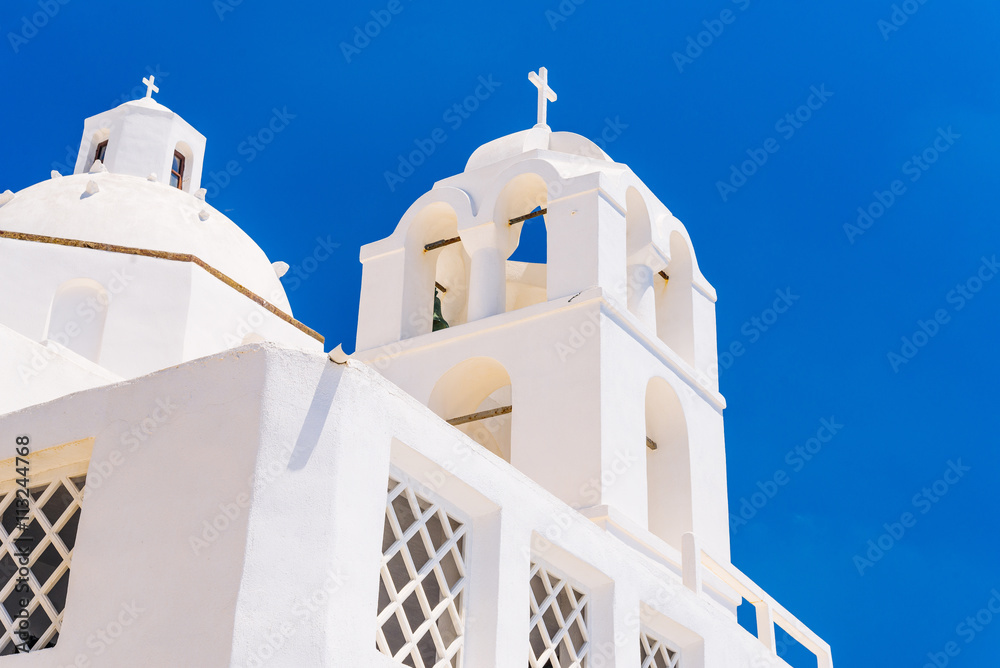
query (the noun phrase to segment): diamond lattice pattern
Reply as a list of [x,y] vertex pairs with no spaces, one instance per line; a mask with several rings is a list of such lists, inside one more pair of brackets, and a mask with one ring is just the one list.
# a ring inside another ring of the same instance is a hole
[[531,668],[585,668],[590,645],[587,624],[587,608],[589,597],[573,586],[565,579],[559,577],[534,562],[531,567],[529,640],[530,648],[529,664]]
[[[62,622],[70,574],[70,565],[81,513],[81,503],[86,475],[58,478],[48,483],[29,488],[29,514],[19,526],[15,503],[16,489],[4,494],[0,500],[0,599],[0,621],[4,631],[0,639],[0,656],[18,653],[15,645],[21,642],[16,633],[14,618],[21,612],[20,598],[30,599],[28,605],[30,644],[32,650],[55,646]],[[17,561],[18,547],[25,552],[30,551],[27,582],[30,592],[17,592],[19,565]]]
[[680,655],[662,640],[643,631],[640,635],[640,644],[641,668],[680,668]]
[[416,668],[459,667],[461,663],[464,628],[463,594],[466,584],[465,543],[467,526],[447,513],[441,506],[417,494],[409,484],[390,478],[384,527],[376,646],[381,652],[406,665]]

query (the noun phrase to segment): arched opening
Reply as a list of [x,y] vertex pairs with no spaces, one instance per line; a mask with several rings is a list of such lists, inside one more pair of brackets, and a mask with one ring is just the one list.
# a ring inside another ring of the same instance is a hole
[[431,393],[428,407],[439,416],[448,421],[494,454],[509,462],[511,458],[511,429],[513,410],[512,384],[506,369],[495,359],[484,357],[475,357],[462,362],[454,366],[439,379]]
[[693,263],[691,251],[683,235],[675,229],[670,236],[670,260],[665,271],[668,279],[658,275],[654,277],[656,300],[656,324],[658,337],[683,359],[693,366],[695,362],[694,344],[693,299]]
[[651,265],[652,253],[652,230],[648,208],[640,192],[631,186],[626,192],[626,248],[628,285],[627,294],[627,308],[641,321],[651,327],[655,326],[655,312],[656,308],[654,286],[654,279],[656,275]]
[[681,535],[693,529],[693,516],[690,454],[686,421],[680,401],[675,391],[665,379],[655,376],[647,384],[645,403],[646,437],[646,460],[649,530],[678,549],[681,549]]
[[106,164],[109,145],[110,132],[110,128],[103,128],[95,132],[92,137],[88,149],[89,154],[86,163],[85,171],[89,171],[93,166],[97,160],[101,160],[102,164]]
[[171,186],[186,192],[190,192],[190,167],[193,163],[194,154],[191,148],[186,142],[180,141],[176,146],[172,157],[171,166],[171,170],[169,182]]
[[506,301],[506,311],[511,311],[547,301],[547,266],[548,236],[545,216],[548,204],[548,185],[540,175],[533,173],[517,175],[504,187],[496,201],[494,219],[497,225],[507,226],[510,233],[505,265]]
[[468,256],[462,244],[458,242],[438,251],[435,269],[434,321],[432,325],[432,330],[444,329],[468,322],[468,301],[469,267]]
[[90,279],[73,279],[64,283],[57,289],[51,305],[47,330],[47,339],[55,342],[95,363],[99,362],[105,323],[110,300],[106,291],[99,283]]
[[448,203],[434,202],[419,211],[408,230],[405,246],[405,255],[402,339],[410,338],[467,322],[469,271],[470,262],[458,233],[456,212]]

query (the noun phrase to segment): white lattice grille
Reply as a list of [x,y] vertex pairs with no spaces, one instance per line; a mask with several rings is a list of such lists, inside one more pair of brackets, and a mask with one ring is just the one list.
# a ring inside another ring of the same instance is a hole
[[[28,491],[29,503],[28,515],[19,519],[15,501],[18,487],[7,486],[0,500],[0,584],[0,622],[4,628],[0,639],[0,656],[18,653],[16,646],[23,641],[16,636],[15,619],[21,610],[20,599],[28,599],[30,646],[32,650],[55,646],[62,623],[70,574],[70,564],[80,518],[86,466],[82,463],[76,470],[45,483],[31,486]],[[30,551],[26,583],[30,591],[19,593],[16,589],[24,574],[16,557]]]
[[644,631],[640,635],[640,646],[641,668],[680,668],[680,654],[674,649],[666,644],[666,642]]
[[466,583],[465,544],[467,526],[439,505],[417,494],[409,484],[390,478],[384,528],[376,645],[381,652],[408,666],[423,668],[460,666],[464,631],[463,593]]
[[555,575],[548,569],[532,562],[530,579],[529,664],[531,668],[585,668],[587,655],[590,649],[589,632],[587,625],[587,608],[589,596],[570,584],[566,579]]

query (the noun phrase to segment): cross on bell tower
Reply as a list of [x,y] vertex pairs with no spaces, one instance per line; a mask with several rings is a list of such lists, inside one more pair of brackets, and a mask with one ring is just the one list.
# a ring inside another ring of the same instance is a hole
[[558,98],[556,93],[548,84],[548,73],[547,68],[541,67],[538,73],[533,72],[529,73],[529,79],[538,89],[538,127],[547,127],[547,102],[556,102]]
[[155,76],[151,75],[148,79],[144,77],[142,80],[142,83],[147,86],[146,98],[151,99],[154,92],[157,93],[159,92],[159,88],[155,84]]

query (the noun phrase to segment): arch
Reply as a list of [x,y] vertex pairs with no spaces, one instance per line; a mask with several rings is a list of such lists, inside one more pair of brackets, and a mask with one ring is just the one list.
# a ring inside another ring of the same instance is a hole
[[[505,367],[495,359],[487,357],[474,357],[459,363],[443,374],[433,388],[427,406],[439,416],[447,420],[493,409],[514,406],[511,379]],[[459,429],[496,455],[511,462],[511,436],[512,412],[456,426]]]
[[468,317],[469,277],[469,259],[464,247],[460,242],[441,249],[437,256],[435,267],[435,288],[441,303],[442,316],[450,328],[467,322]]
[[77,278],[64,282],[56,291],[51,304],[47,328],[47,339],[55,342],[95,363],[99,362],[107,313],[110,303],[108,293],[100,283],[91,279]]
[[89,146],[87,148],[87,155],[84,172],[88,171],[92,168],[98,157],[98,150],[103,143],[105,146],[104,157],[102,161],[105,165],[107,161],[107,151],[110,147],[109,141],[110,137],[110,128],[101,128],[92,135]]
[[645,399],[646,438],[656,444],[655,450],[650,446],[646,448],[646,463],[649,530],[680,550],[682,534],[693,530],[693,506],[689,439],[685,416],[679,397],[668,381],[661,377],[653,377],[647,383]]
[[441,201],[427,203],[417,210],[407,214],[408,219],[404,243],[403,310],[402,339],[429,333],[433,330],[434,302],[439,286],[446,288],[440,294],[444,318],[451,326],[465,321],[468,298],[468,257],[460,240],[431,250],[425,249],[428,244],[458,238],[458,214],[451,204]]
[[655,302],[654,279],[659,267],[654,268],[654,250],[652,246],[652,227],[648,208],[644,198],[637,188],[630,186],[626,193],[626,250],[628,283],[627,288],[627,309],[651,328],[655,327]]
[[670,260],[665,270],[670,279],[654,276],[656,297],[656,318],[657,336],[684,360],[693,366],[695,362],[693,300],[693,265],[692,254],[686,238],[678,231],[674,230],[669,234]]
[[[426,252],[426,244],[457,237],[457,227],[474,218],[471,199],[462,189],[442,186],[426,193],[410,206],[389,236],[361,247],[360,258],[363,264],[363,283],[358,325],[358,346],[383,345],[432,332],[433,325],[434,293],[436,280],[447,288],[442,305],[449,323],[455,325],[456,311],[460,316],[456,322],[467,321],[469,258],[460,239],[457,243]],[[460,279],[457,286],[451,281]],[[458,257],[446,257],[456,253]]]
[[[175,186],[186,192],[190,192],[192,183],[192,176],[194,164],[194,153],[189,144],[183,141],[179,141],[175,147],[174,152],[171,156],[171,177],[178,166],[179,168],[179,185]],[[178,162],[176,154],[180,154],[181,158]]]
[[506,293],[506,312],[547,301],[547,259],[542,262],[525,262],[510,259],[520,244],[522,233],[528,224],[541,224],[546,226],[546,238],[549,234],[545,216],[510,225],[508,221],[548,208],[549,186],[544,177],[536,172],[525,172],[512,177],[504,186],[495,199],[493,220],[500,229],[499,234],[506,237],[506,243],[501,249],[504,261]]

